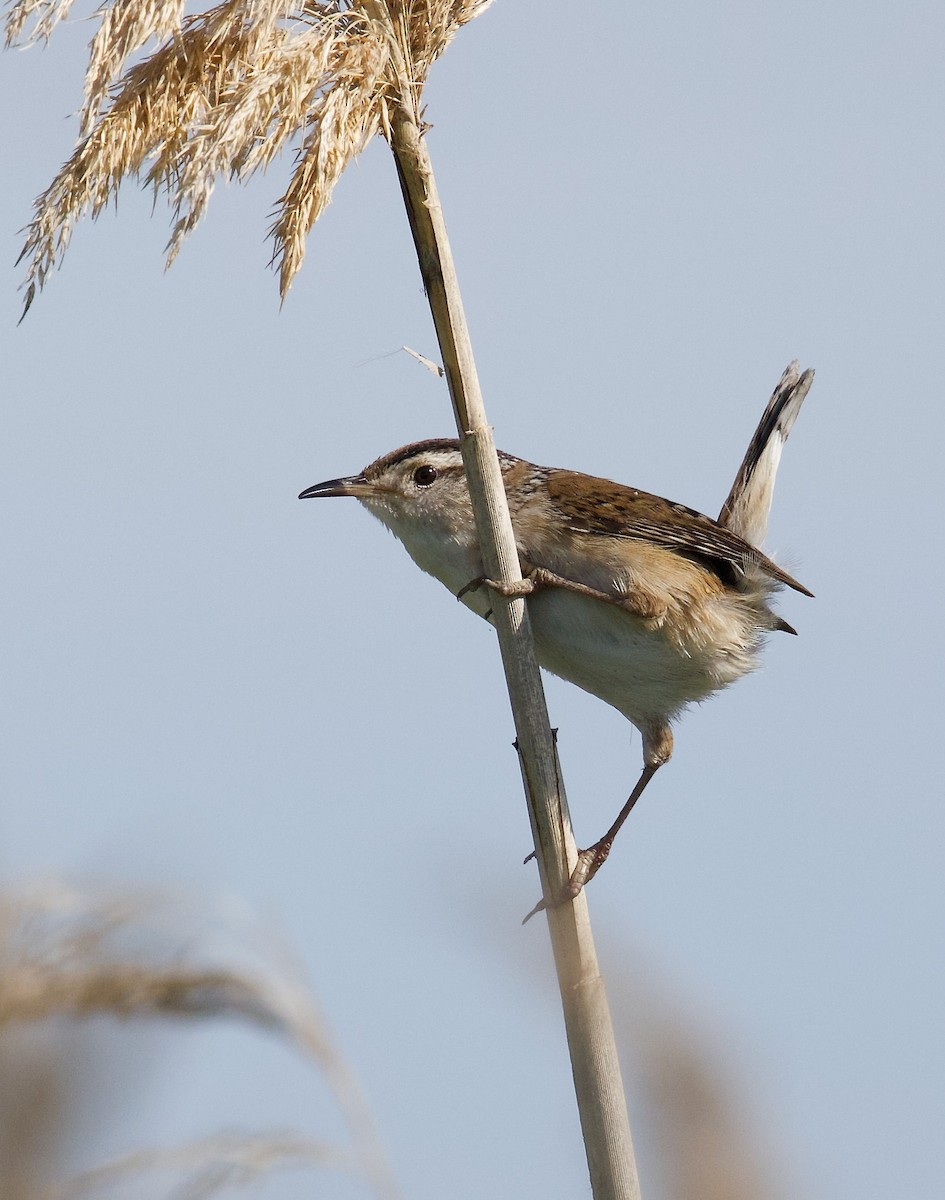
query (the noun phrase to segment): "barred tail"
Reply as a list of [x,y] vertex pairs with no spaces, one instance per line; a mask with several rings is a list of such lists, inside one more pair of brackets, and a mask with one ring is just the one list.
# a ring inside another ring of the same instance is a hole
[[785,370],[769,402],[747,450],[728,497],[720,513],[719,522],[756,547],[760,547],[765,538],[774,485],[782,449],[813,381],[814,371],[809,369],[799,374],[799,363],[795,359]]

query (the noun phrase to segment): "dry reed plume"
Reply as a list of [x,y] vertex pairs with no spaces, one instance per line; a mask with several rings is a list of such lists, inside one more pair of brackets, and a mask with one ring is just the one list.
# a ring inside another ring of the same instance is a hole
[[[276,203],[271,233],[283,300],[304,256],[306,234],[327,204],[345,166],[377,132],[390,135],[389,103],[403,101],[404,79],[409,80],[414,105],[430,67],[459,28],[488,6],[491,0],[365,0],[361,3],[270,0],[228,0],[201,13],[185,15],[183,0],[107,0],[95,13],[100,23],[90,47],[78,142],[72,155],[37,200],[21,257],[27,262],[24,313],[64,255],[77,219],[87,211],[95,218],[118,193],[123,178],[136,177],[168,197],[174,218],[166,259],[170,265],[185,238],[203,216],[218,177],[245,180],[267,166],[290,144],[298,148],[288,187]],[[14,0],[6,19],[7,46],[47,39],[70,12],[72,0]]]
[[337,1148],[298,1137],[277,1134],[254,1136],[242,1135],[220,1135],[198,1140],[181,1147],[142,1150],[110,1160],[98,1167],[73,1177],[64,1186],[48,1190],[42,1200],[105,1200],[109,1197],[143,1196],[143,1177],[160,1188],[173,1184],[173,1189],[160,1193],[178,1200],[202,1200],[224,1189],[247,1186],[278,1171],[332,1167],[350,1171],[352,1164]]
[[208,914],[182,906],[169,895],[82,891],[53,882],[0,896],[0,1036],[8,1027],[63,1017],[111,1016],[121,1018],[232,1018],[278,1034],[317,1065],[333,1091],[351,1132],[351,1146],[324,1143],[287,1133],[205,1139],[177,1148],[136,1152],[83,1175],[52,1196],[89,1196],[143,1171],[174,1173],[188,1181],[179,1195],[204,1195],[226,1184],[246,1181],[274,1167],[328,1165],[368,1177],[377,1195],[391,1200],[398,1194],[377,1142],[373,1122],[349,1068],[334,1048],[309,987],[298,977],[288,956],[274,957],[272,931],[256,929],[241,911],[237,921],[213,919],[207,939],[220,943],[221,934],[236,946],[222,955],[222,963],[197,961],[192,951],[180,950],[181,930],[187,928],[187,946],[194,943],[194,925]]
[[[169,195],[174,218],[168,262],[205,211],[216,179],[223,174],[242,181],[269,164],[289,142],[298,144],[296,163],[270,229],[283,299],[303,259],[306,237],[345,166],[377,131],[385,135],[393,151],[463,450],[479,540],[487,576],[511,585],[521,581],[521,568],[491,428],[485,411],[451,250],[424,134],[420,95],[430,67],[461,26],[486,9],[492,0],[302,0],[228,0],[199,14],[182,16],[178,2],[105,0],[90,57],[80,143],[37,204],[22,255],[28,262],[24,313],[61,258],[80,214],[101,212],[128,174]],[[595,1196],[638,1200],[639,1189],[624,1095],[605,991],[596,960],[586,902],[579,896],[572,904],[546,906],[591,1180]],[[497,636],[507,679],[544,898],[560,896],[577,859],[525,604],[520,599],[495,607]],[[12,0],[7,36],[20,39],[30,18],[34,37],[46,37],[68,9],[63,0]],[[151,39],[162,44],[145,54]]]
[[[777,1200],[787,1194],[787,1188],[778,1186],[779,1171],[772,1148],[767,1145],[756,1118],[726,1064],[734,1061],[734,1048],[721,1045],[692,1011],[661,986],[651,964],[637,963],[634,972],[618,971],[609,982],[619,1040],[636,1079],[646,1123],[650,1126],[657,1173],[663,1181],[659,1192],[669,1200]],[[623,964],[634,959],[634,951],[619,945],[615,954]]]

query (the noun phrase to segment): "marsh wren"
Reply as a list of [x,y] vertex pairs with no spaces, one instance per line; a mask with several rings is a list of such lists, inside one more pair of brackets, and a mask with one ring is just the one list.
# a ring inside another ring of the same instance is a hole
[[421,569],[437,578],[472,611],[492,621],[492,592],[526,598],[539,665],[612,705],[642,732],[644,771],[607,834],[580,854],[568,891],[575,896],[607,857],[616,834],[652,777],[673,753],[672,723],[690,703],[703,700],[755,668],[765,634],[796,631],[769,606],[773,595],[785,585],[805,595],[813,595],[761,551],[780,453],[814,376],[810,369],[800,375],[796,361],[788,366],[761,419],[718,520],[638,489],[569,470],[543,467],[500,451],[499,457],[524,580],[509,587],[485,578],[458,440],[436,439],[409,444],[378,459],[356,475],[324,482],[304,490],[299,497],[353,496],[392,531]]

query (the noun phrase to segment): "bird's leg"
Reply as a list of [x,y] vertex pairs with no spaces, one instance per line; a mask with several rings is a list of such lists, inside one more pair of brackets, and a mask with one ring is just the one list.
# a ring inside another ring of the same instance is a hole
[[544,587],[554,587],[617,606],[636,615],[653,616],[652,605],[642,605],[639,599],[632,594],[612,594],[564,577],[546,568],[522,563],[523,579],[513,583],[506,583],[481,576],[465,584],[456,595],[459,601],[466,594],[485,585],[504,597],[510,599],[524,598]]
[[654,762],[645,764],[640,777],[614,822],[602,838],[586,849],[579,851],[577,863],[565,888],[565,899],[573,899],[594,876],[606,860],[616,837],[635,804],[662,763]]
[[[644,746],[644,765],[643,770],[629,797],[605,835],[587,849],[578,851],[577,862],[568,882],[563,888],[559,898],[553,901],[540,900],[526,917],[525,922],[538,913],[550,907],[556,907],[574,899],[597,872],[606,860],[616,837],[637,801],[659,768],[671,758],[673,749],[673,734],[668,721],[657,718],[640,725]],[[526,863],[534,856],[534,852],[525,859]]]

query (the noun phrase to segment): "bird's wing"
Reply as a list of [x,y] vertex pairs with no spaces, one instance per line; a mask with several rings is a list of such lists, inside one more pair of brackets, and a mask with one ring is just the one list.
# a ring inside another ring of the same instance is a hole
[[546,482],[548,496],[572,531],[644,541],[705,562],[724,577],[734,571],[740,575],[753,568],[806,595],[812,594],[759,550],[713,519],[685,506],[648,493],[603,479],[566,471],[555,471],[548,474]]

